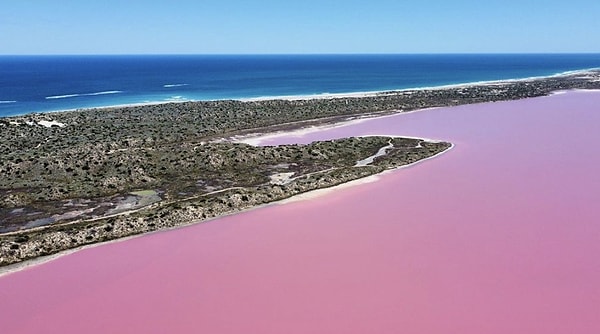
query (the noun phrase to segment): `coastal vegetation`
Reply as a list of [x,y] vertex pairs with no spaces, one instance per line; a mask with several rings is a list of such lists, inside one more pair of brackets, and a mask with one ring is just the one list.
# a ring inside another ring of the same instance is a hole
[[[7,177],[1,181],[3,204],[1,211],[3,220],[0,242],[0,264],[7,264],[84,245],[162,229],[170,228],[235,212],[320,188],[333,186],[433,156],[449,148],[451,144],[443,142],[429,142],[419,139],[376,137],[363,137],[311,143],[307,145],[286,145],[257,147],[240,143],[196,143],[190,142],[164,145],[140,146],[120,151],[96,151],[94,147],[85,150],[53,153],[25,160],[13,157],[10,169],[4,166]],[[372,162],[366,164],[357,162],[373,156]]]
[[[563,76],[487,84],[381,93],[372,96],[317,99],[247,101],[206,101],[92,109],[45,114],[34,114],[0,119],[0,266],[99,242],[152,231],[160,230],[209,219],[283,199],[308,191],[337,185],[431,157],[449,148],[451,143],[377,136],[317,142],[306,145],[254,146],[231,141],[235,136],[286,130],[313,125],[326,124],[362,117],[433,107],[516,99],[546,95],[558,89],[600,89],[600,72],[592,71]],[[375,155],[383,149],[384,153],[365,164],[356,163]]]

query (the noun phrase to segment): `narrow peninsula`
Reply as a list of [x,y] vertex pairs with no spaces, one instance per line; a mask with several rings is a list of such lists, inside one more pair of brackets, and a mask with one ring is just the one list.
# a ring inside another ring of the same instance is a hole
[[359,118],[433,107],[516,99],[546,95],[558,90],[575,89],[600,89],[600,71],[587,71],[567,75],[535,79],[381,93],[355,97],[350,96],[313,99],[242,101],[205,101],[91,109],[0,118],[0,267],[82,246],[203,221],[280,200],[309,191],[338,185],[435,156],[451,147],[451,143],[382,136],[347,138],[304,145],[254,146],[231,140],[237,136],[287,130],[310,126],[328,124]]

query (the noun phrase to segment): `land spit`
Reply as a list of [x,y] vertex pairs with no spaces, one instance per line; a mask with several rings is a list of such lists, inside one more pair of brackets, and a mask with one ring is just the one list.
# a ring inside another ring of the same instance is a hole
[[[231,136],[288,129],[311,125],[336,122],[364,116],[434,107],[524,98],[545,95],[557,90],[600,88],[600,72],[591,71],[562,76],[488,84],[381,93],[373,96],[306,100],[234,101],[191,102],[129,107],[94,109],[47,114],[36,114],[0,119],[0,172],[3,176],[0,182],[0,266],[95,243],[205,220],[282,199],[311,190],[332,186],[430,157],[450,147],[450,143],[386,137],[352,138],[301,145],[257,147],[222,140]],[[356,163],[376,154],[385,146],[389,149],[365,166]]]

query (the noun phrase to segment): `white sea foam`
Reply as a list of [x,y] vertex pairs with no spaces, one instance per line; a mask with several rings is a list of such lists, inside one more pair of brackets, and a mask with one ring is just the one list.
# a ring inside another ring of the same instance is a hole
[[45,99],[60,99],[77,97],[86,96],[94,96],[103,95],[118,94],[123,92],[118,90],[113,90],[111,91],[105,91],[89,93],[71,94],[60,95],[50,96],[45,97]]
[[74,97],[81,96],[80,94],[67,94],[65,95],[48,96],[44,98],[46,99],[59,99],[70,98]]
[[15,103],[18,101],[10,100],[0,100],[0,104],[6,104]]
[[181,102],[192,101],[182,96],[172,96],[164,99],[166,100],[164,101],[171,102]]
[[82,95],[91,96],[102,95],[119,94],[123,92],[118,90],[114,90],[112,91],[105,91],[93,93],[85,94]]
[[322,93],[299,95],[282,95],[264,96],[236,99],[242,101],[286,100],[294,101],[295,100],[312,100],[325,99],[348,98],[354,98],[371,97],[401,94],[412,94],[412,91],[427,90],[439,90],[453,88],[465,88],[475,86],[486,85],[491,86],[500,85],[517,82],[524,82],[548,78],[552,78],[566,76],[581,75],[585,75],[593,71],[600,70],[598,67],[592,68],[561,72],[549,75],[532,76],[528,77],[508,79],[490,80],[476,81],[460,83],[429,86],[417,86],[413,87],[383,90],[334,93],[326,92]]
[[369,97],[388,94],[402,92],[399,90],[397,91],[370,91],[358,92],[336,93],[328,93],[328,92],[316,94],[300,95],[287,95],[269,96],[265,96],[246,98],[241,98],[237,100],[250,102],[255,101],[278,100],[288,100],[292,101],[297,100],[316,100],[323,99],[346,98],[352,98]]
[[[349,98],[358,97],[382,96],[400,94],[410,95],[419,90],[438,89],[444,89],[458,87],[465,87],[481,85],[497,85],[507,83],[557,77],[569,75],[580,75],[584,76],[591,72],[600,70],[600,66],[586,69],[567,71],[544,76],[535,76],[524,78],[469,82],[456,84],[433,86],[425,86],[408,88],[366,91],[339,93],[321,93],[305,95],[270,95],[258,97],[249,97],[231,98],[240,101],[249,101],[272,100],[280,99],[289,100],[322,99]],[[107,108],[155,105],[166,103],[170,103],[194,101],[216,101],[219,99],[194,99],[176,99],[172,99],[147,100],[140,102],[99,106],[94,108]],[[72,97],[91,94],[70,94],[45,97],[48,99],[54,99]],[[48,110],[44,112],[58,112],[75,110],[77,109],[59,109],[55,110]],[[164,86],[177,85],[175,84],[166,84]],[[116,93],[122,91],[109,91]],[[179,85],[190,85],[188,84],[176,84]],[[11,101],[4,103],[14,103]]]
[[179,84],[166,84],[162,86],[165,88],[169,88],[178,87],[186,86],[190,85],[185,83],[181,83]]

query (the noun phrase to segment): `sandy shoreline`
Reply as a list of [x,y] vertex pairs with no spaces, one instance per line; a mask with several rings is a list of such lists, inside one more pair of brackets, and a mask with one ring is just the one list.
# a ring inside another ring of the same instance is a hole
[[[317,125],[304,127],[300,127],[296,129],[270,132],[259,132],[225,138],[226,140],[238,143],[243,143],[255,146],[263,146],[262,142],[273,139],[290,136],[299,137],[315,132],[334,129],[364,122],[373,119],[379,119],[397,116],[399,114],[408,114],[437,109],[440,107],[433,107],[429,108],[418,109],[409,111],[393,110],[372,114],[360,115],[349,117],[345,120],[340,121],[333,123],[328,123],[321,125]],[[411,137],[409,136],[404,138],[422,139],[435,142],[440,140],[417,137]],[[300,122],[293,122],[288,124],[292,126]],[[393,135],[389,137],[401,137]]]
[[402,94],[409,94],[413,91],[439,90],[474,87],[479,86],[493,86],[506,84],[539,80],[579,75],[583,75],[600,69],[600,68],[588,68],[584,69],[556,73],[551,75],[509,79],[480,81],[433,86],[415,87],[380,90],[338,93],[325,93],[290,95],[280,95],[240,98],[197,99],[184,97],[174,100],[163,100],[132,103],[128,103],[90,107],[51,110],[43,111],[32,111],[22,114],[21,113],[3,117],[17,117],[32,114],[56,113],[86,110],[99,110],[117,108],[134,107],[184,103],[193,102],[207,102],[226,101],[255,102],[275,100],[300,101],[301,100],[321,100],[351,98],[379,97]]
[[[366,184],[376,182],[380,180],[381,176],[396,172],[400,170],[412,167],[424,162],[438,157],[450,151],[455,148],[455,144],[451,144],[450,148],[446,149],[446,150],[427,158],[422,159],[413,163],[386,170],[380,173],[344,183],[331,187],[318,189],[287,198],[273,203],[274,204],[284,204],[313,199],[318,198],[336,191],[349,188],[363,184]],[[412,138],[417,138],[419,137],[409,137]],[[424,138],[419,138],[425,140]]]
[[[231,216],[275,205],[281,205],[289,203],[317,198],[336,191],[364,184],[378,181],[380,176],[406,168],[411,167],[420,163],[437,157],[444,153],[448,152],[454,148],[454,143],[449,148],[439,153],[427,158],[422,159],[412,163],[383,171],[383,172],[347,182],[337,185],[313,190],[286,198],[281,200],[275,201],[234,212],[203,220],[192,221],[186,224],[161,230],[144,233],[107,241],[81,246],[63,251],[50,255],[36,258],[8,265],[0,268],[0,277],[7,275],[58,259],[62,257],[82,250],[118,242],[123,242],[128,240],[158,233],[161,233],[188,227],[193,225],[205,223]],[[440,142],[440,140],[408,136],[391,136],[389,137],[419,139],[434,142]],[[350,125],[355,123],[349,122],[343,122],[335,127],[341,127]],[[328,129],[328,127],[320,127],[313,131]],[[299,129],[288,133],[295,133]],[[370,135],[358,137],[372,137]],[[266,133],[265,137],[270,136]],[[279,135],[284,135],[284,132]]]
[[567,76],[578,75],[582,75],[600,68],[589,68],[580,70],[568,71],[545,76],[536,76],[523,78],[496,80],[481,81],[433,86],[416,87],[396,89],[358,92],[334,93],[328,93],[301,95],[264,96],[263,97],[236,99],[242,101],[265,101],[278,99],[294,101],[297,100],[326,99],[347,98],[356,98],[373,97],[390,95],[406,93],[411,91],[434,90],[438,90],[458,88],[464,88],[476,86],[489,86],[500,85],[508,83],[522,82]]

